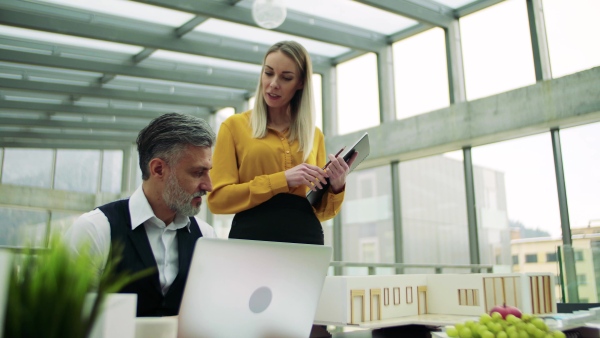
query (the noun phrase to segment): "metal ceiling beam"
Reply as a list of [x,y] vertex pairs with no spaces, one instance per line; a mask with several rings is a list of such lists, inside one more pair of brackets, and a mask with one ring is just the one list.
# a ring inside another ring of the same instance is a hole
[[0,61],[5,61],[17,63],[77,70],[88,71],[110,74],[114,74],[181,82],[242,89],[252,92],[255,90],[257,81],[259,74],[235,70],[197,65],[197,71],[181,71],[157,69],[129,64],[117,64],[70,58],[52,55],[44,55],[32,53],[7,50],[3,50],[0,54]]
[[[190,32],[182,38],[177,38],[170,27],[119,17],[90,12],[88,14],[93,20],[70,19],[68,10],[58,10],[57,8],[45,9],[50,14],[38,13],[44,9],[43,5],[8,0],[0,3],[0,24],[30,29],[120,43],[137,46],[167,50],[255,64],[262,64],[264,55],[270,46],[206,33]],[[329,58],[325,56],[310,54],[315,69],[322,69],[328,67],[331,63]],[[81,11],[77,11],[76,15],[81,16]],[[110,22],[115,24],[105,24]]]
[[93,149],[106,150],[113,149],[122,150],[131,143],[123,143],[108,141],[94,141],[80,140],[76,141],[68,140],[38,140],[0,137],[0,147],[11,148],[36,148],[51,149],[55,148],[68,149]]
[[[313,16],[308,15],[288,9],[285,21],[278,27],[273,29],[273,31],[294,35],[360,50],[375,52],[386,45],[386,35],[363,29],[350,25]],[[166,0],[133,0],[135,1],[191,13],[206,16],[250,26],[259,27],[253,19],[251,9],[217,2],[190,0],[180,0],[176,1]]]
[[[89,87],[33,81],[6,79],[0,78],[0,88],[6,88],[55,93],[72,94],[90,97],[96,97],[134,101],[139,102],[152,102],[198,106],[213,107],[230,107],[245,101],[245,97],[241,94],[231,95],[231,98],[223,98],[223,93],[213,93],[207,92],[199,93],[204,97],[198,96],[191,96],[164,94],[148,92],[134,91],[102,88],[98,87]],[[216,97],[218,94],[221,98]]]
[[411,37],[426,31],[434,27],[434,26],[427,24],[420,23],[418,24],[403,30],[390,35],[389,39],[392,43]]
[[[108,107],[94,107],[66,104],[54,104],[31,102],[0,100],[0,109],[49,112],[60,113],[71,113],[84,115],[101,116],[114,116],[128,118],[145,118],[150,119],[176,110],[170,109],[166,109],[161,112],[145,109],[127,109]],[[193,114],[196,116],[203,116],[208,117],[211,112],[207,109],[201,109],[198,114]]]
[[428,0],[355,0],[358,2],[387,11],[413,19],[423,23],[445,28],[454,20],[454,17],[452,8],[448,7],[434,1]]
[[115,121],[114,123],[81,121],[66,121],[42,119],[10,118],[4,117],[0,117],[0,125],[5,126],[28,127],[66,128],[80,130],[98,130],[119,131],[138,132],[148,124],[142,121],[143,122],[135,124],[133,123],[124,123],[121,121]]
[[73,140],[80,141],[78,140],[95,141],[104,141],[109,140],[115,142],[134,143],[137,137],[137,133],[131,133],[119,135],[112,134],[92,133],[85,134],[65,133],[39,132],[31,131],[24,132],[12,131],[2,131],[1,134],[4,139],[10,138],[13,139],[17,138],[20,139],[38,139],[50,141],[63,140]]
[[460,18],[486,8],[497,4],[506,0],[479,0],[468,4],[461,7],[455,10],[454,12],[457,18]]

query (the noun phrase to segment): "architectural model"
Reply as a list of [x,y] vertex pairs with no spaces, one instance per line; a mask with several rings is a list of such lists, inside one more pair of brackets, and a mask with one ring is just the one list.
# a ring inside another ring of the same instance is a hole
[[430,274],[370,276],[328,276],[325,281],[315,319],[316,322],[337,325],[356,325],[372,322],[389,320],[411,316],[436,315],[478,316],[490,310],[493,306],[503,304],[515,306],[525,313],[538,314],[556,313],[556,301],[552,273],[533,273],[521,274],[515,273],[501,274]]

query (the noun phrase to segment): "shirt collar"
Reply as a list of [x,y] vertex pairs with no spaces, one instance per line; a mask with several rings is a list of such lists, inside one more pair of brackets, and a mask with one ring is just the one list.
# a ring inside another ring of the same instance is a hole
[[[132,230],[148,221],[157,226],[162,228],[168,226],[154,214],[154,212],[147,199],[144,193],[141,184],[132,195],[129,200],[130,221],[131,221]],[[180,228],[187,227],[188,232],[190,232],[190,218],[179,214],[176,214],[171,228],[175,230]]]

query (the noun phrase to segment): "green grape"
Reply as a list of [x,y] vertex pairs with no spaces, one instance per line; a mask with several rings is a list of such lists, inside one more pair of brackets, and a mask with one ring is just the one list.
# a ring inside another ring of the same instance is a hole
[[481,324],[480,325],[477,329],[477,331],[482,337],[483,333],[484,332],[489,331],[489,329],[487,325]]
[[519,333],[515,330],[516,331],[509,332],[508,335],[509,338],[520,338],[520,337]]
[[519,333],[519,338],[530,338],[530,337],[529,333],[525,330],[521,330],[517,333]]
[[526,328],[527,332],[531,335],[532,335],[539,329],[532,323],[530,322],[526,324]]
[[521,319],[511,314],[509,314],[506,318],[506,320],[510,323],[514,325],[515,324],[521,321]]
[[531,320],[532,319],[532,315],[530,314],[524,313],[526,314],[522,314],[521,319],[523,321],[527,322]]
[[494,338],[494,334],[493,333],[489,331],[485,331],[481,336],[481,338]]
[[531,323],[535,325],[537,328],[546,332],[548,331],[548,327],[544,320],[540,318],[535,318],[531,320]]
[[542,330],[538,329],[537,328],[535,332],[534,330],[533,337],[538,338],[544,338],[546,336],[546,332]]
[[504,331],[500,331],[502,332],[498,332],[495,337],[496,338],[508,338],[508,336],[506,332]]
[[472,331],[468,328],[467,327],[463,327],[460,331],[459,329],[459,337],[462,338],[470,338],[474,335],[472,335]]
[[446,329],[446,334],[450,337],[458,337],[458,330],[453,326],[447,326]]
[[484,313],[480,315],[479,322],[482,324],[486,324],[488,322],[492,321],[492,317],[488,314],[486,313]]
[[497,312],[493,312],[491,315],[491,316],[494,321],[498,321],[503,319],[502,314],[501,314]]
[[566,338],[566,336],[563,332],[559,331],[553,331],[552,333],[554,337],[555,338]]

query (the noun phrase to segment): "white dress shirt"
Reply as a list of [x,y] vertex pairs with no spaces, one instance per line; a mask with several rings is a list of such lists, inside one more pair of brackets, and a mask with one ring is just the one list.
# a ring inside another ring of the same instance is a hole
[[[190,222],[188,217],[177,214],[172,223],[167,225],[161,220],[156,217],[140,185],[129,199],[129,208],[132,230],[143,224],[145,228],[158,269],[160,285],[164,296],[178,274],[178,243],[175,239],[177,230],[187,226],[189,231]],[[100,277],[103,272],[109,255],[111,242],[110,225],[105,215],[98,209],[94,209],[78,218],[65,234],[65,241],[72,251],[78,253],[82,244],[89,243],[91,256],[99,258],[91,263]],[[209,224],[195,217],[203,237],[216,237],[214,230]]]

